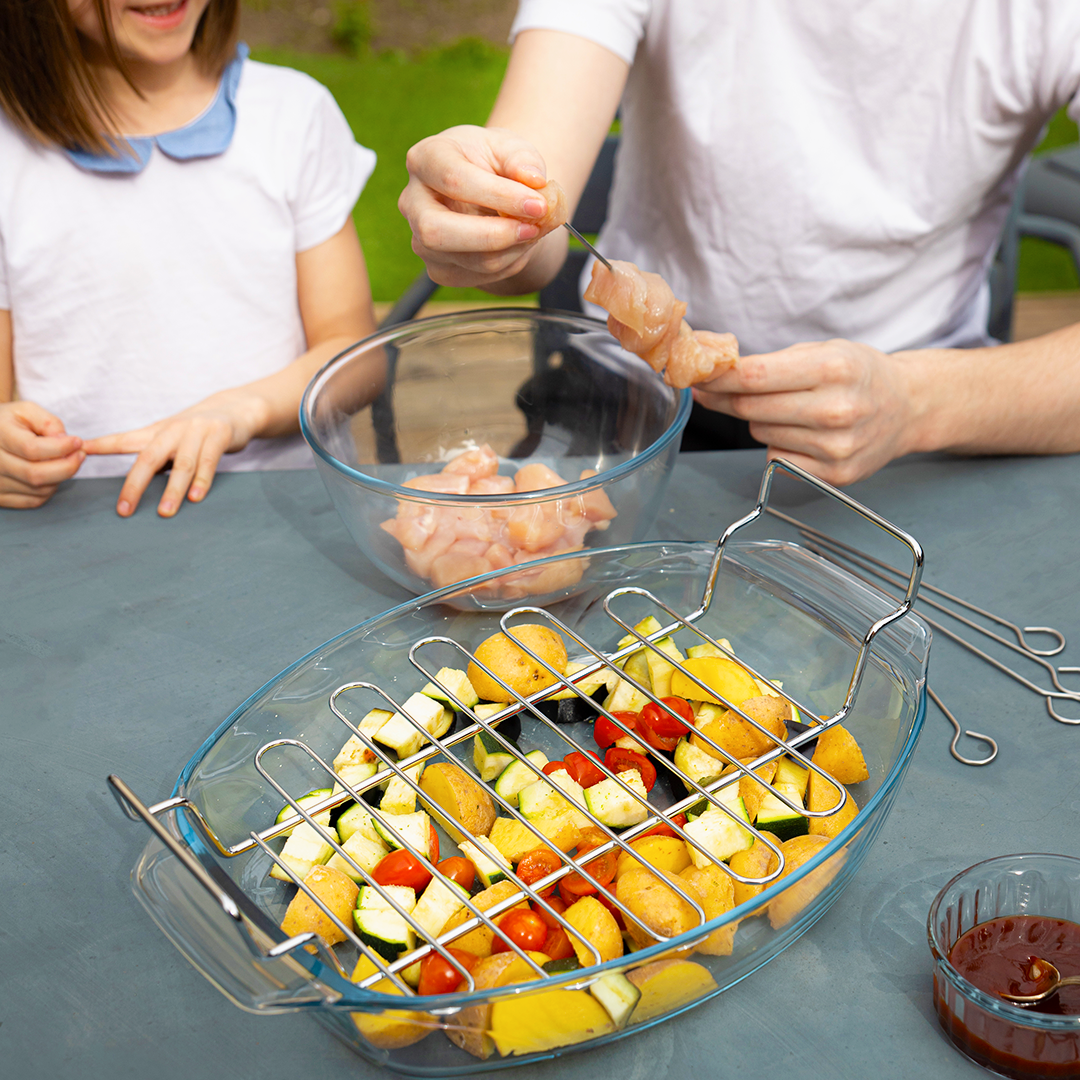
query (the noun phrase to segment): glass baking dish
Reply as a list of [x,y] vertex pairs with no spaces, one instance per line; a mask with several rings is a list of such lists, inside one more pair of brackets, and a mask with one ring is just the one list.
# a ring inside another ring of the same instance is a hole
[[[162,930],[209,980],[238,1006],[264,1014],[306,1008],[367,1060],[416,1077],[465,1075],[603,1045],[709,1000],[779,954],[826,912],[855,874],[889,811],[922,729],[930,631],[909,612],[876,635],[844,725],[859,740],[870,778],[850,788],[860,808],[857,817],[814,858],[752,900],[682,936],[581,971],[485,991],[409,1000],[356,986],[328,958],[299,951],[268,960],[264,955],[287,937],[279,928],[292,889],[266,876],[271,857],[259,846],[231,858],[220,857],[187,810],[162,826],[237,903],[233,918],[224,913],[176,856],[154,838],[133,870],[133,890]],[[500,627],[498,611],[462,610],[454,602],[463,586],[455,586],[401,605],[331,640],[285,670],[242,703],[202,745],[178,778],[174,797],[189,800],[224,844],[233,844],[272,823],[283,801],[255,766],[256,752],[271,740],[295,738],[329,761],[348,734],[327,703],[336,686],[359,679],[377,683],[400,700],[417,687],[409,650],[418,639],[441,634],[473,647]],[[710,605],[695,625],[710,635],[729,638],[739,658],[821,715],[834,716],[844,703],[866,629],[897,609],[894,601],[793,542],[770,540],[728,543]],[[604,611],[603,598],[615,588],[641,587],[676,612],[693,612],[701,601],[717,549],[715,543],[641,543],[589,552],[581,590],[550,611],[600,650],[613,651],[623,632]],[[596,979],[611,971],[634,973],[650,992],[620,1029],[602,1023],[573,1033],[570,1043],[561,1027],[568,1003],[584,1001]],[[286,791],[298,794],[322,785],[325,776],[308,756],[283,753],[264,756],[263,765]],[[672,948],[689,948],[719,927],[737,924],[731,955],[672,959]],[[553,730],[525,716],[520,745],[560,753]],[[537,1018],[530,1033],[498,1029],[498,1016]],[[471,764],[471,739],[453,747],[466,769]],[[658,785],[649,798],[663,808],[674,799]],[[350,972],[356,952],[340,958]]]

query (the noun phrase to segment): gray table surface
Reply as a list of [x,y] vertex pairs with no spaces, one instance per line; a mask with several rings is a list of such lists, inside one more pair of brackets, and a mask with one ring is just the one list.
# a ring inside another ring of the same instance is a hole
[[[303,1015],[252,1017],[229,1004],[176,953],[130,894],[129,873],[149,834],[123,817],[106,789],[105,774],[116,771],[149,803],[167,797],[180,770],[203,739],[247,694],[317,644],[407,597],[373,568],[349,538],[315,472],[222,475],[205,503],[164,522],[154,512],[160,478],[133,519],[121,520],[113,511],[120,480],[74,481],[37,512],[0,511],[0,954],[0,1075],[23,1078],[364,1077],[378,1073]],[[914,761],[889,818],[854,882],[823,920],[777,960],[706,1006],[607,1049],[517,1069],[522,1080],[601,1074],[643,1080],[667,1075],[814,1078],[973,1077],[981,1073],[942,1038],[933,1015],[925,917],[934,893],[955,871],[989,856],[1024,850],[1078,853],[1080,731],[1052,722],[1040,699],[940,638],[932,649],[932,682],[966,724],[998,738],[1001,758],[986,769],[966,768],[949,758],[947,721],[931,707]],[[1061,662],[1080,663],[1080,464],[1074,458],[969,460],[929,457],[898,462],[851,492],[920,538],[928,553],[926,579],[1022,621],[1059,626],[1074,642]],[[752,505],[764,460],[760,452],[683,456],[677,466],[652,535],[664,539],[710,539]]]

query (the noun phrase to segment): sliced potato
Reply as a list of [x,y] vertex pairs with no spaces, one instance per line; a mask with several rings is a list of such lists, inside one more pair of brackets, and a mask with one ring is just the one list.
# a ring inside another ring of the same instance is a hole
[[[491,956],[492,950],[493,932],[486,926],[482,924],[458,938],[449,942],[451,946],[484,957]],[[485,912],[492,906],[518,892],[520,888],[516,882],[504,880],[478,893],[470,901],[481,911]],[[450,918],[443,929],[444,934],[474,917],[473,912],[467,907],[463,907]],[[528,907],[527,902],[523,901],[513,907]]]
[[616,880],[616,897],[645,927],[630,919],[625,919],[628,933],[637,944],[644,945],[654,944],[658,939],[648,932],[650,928],[668,939],[700,925],[701,920],[694,908],[671,888],[669,881],[674,880],[689,893],[678,878],[658,870],[653,872],[643,869],[630,869]]
[[691,862],[686,843],[680,837],[660,836],[650,836],[630,842],[629,847],[638,854],[637,858],[622,850],[618,856],[616,875],[617,877],[634,868],[657,869],[673,874],[678,874]]
[[[384,1010],[375,1013],[355,1012],[351,1014],[353,1021],[361,1035],[374,1046],[383,1049],[399,1049],[410,1045],[424,1038],[439,1026],[436,1018],[427,1012],[408,1010]],[[379,969],[365,956],[361,956],[351,976],[352,982],[358,982]],[[370,987],[375,992],[389,995],[404,996],[401,990],[387,977]]]
[[[680,878],[697,891],[697,898],[708,920],[724,915],[734,907],[734,889],[731,877],[714,864],[706,867],[687,866],[680,874]],[[696,951],[709,955],[731,955],[736,924],[732,923],[714,931],[696,945]]]
[[[447,1018],[446,1033],[451,1042],[478,1058],[485,1059],[494,1052],[495,1046],[490,1034],[492,1005],[487,1003],[462,1009],[458,1014]],[[480,959],[471,973],[477,990],[491,989],[517,981],[535,978],[535,972],[515,953],[507,951]],[[550,959],[545,953],[528,952],[529,956],[541,965]]]
[[[566,909],[563,916],[569,924],[598,950],[601,963],[623,955],[623,938],[613,914],[593,896],[586,896],[581,898]],[[597,963],[589,949],[573,933],[568,935],[578,960],[584,967]]]
[[[728,864],[732,871],[748,878],[761,878],[774,871],[779,866],[779,859],[768,846],[756,840],[754,845],[731,856]],[[767,886],[760,884],[742,883],[733,879],[734,905],[740,904],[759,895]],[[762,835],[779,848],[782,842],[771,832],[760,830]]]
[[853,796],[842,788],[819,775],[814,770],[810,770],[808,783],[807,808],[812,811],[829,809],[839,807],[833,814],[823,818],[809,817],[809,830],[810,835],[821,835],[831,839],[840,833],[857,815],[858,807]]
[[585,1041],[615,1031],[614,1025],[608,1013],[591,994],[583,990],[555,989],[501,998],[491,1006],[491,1035],[499,1052],[503,1057],[541,1052]]
[[565,672],[567,661],[565,645],[559,634],[549,627],[536,624],[523,624],[512,629],[509,636],[500,632],[489,637],[476,648],[475,659],[486,666],[510,687],[510,692],[491,677],[474,661],[468,664],[467,676],[481,700],[495,702],[510,702],[515,700],[515,695],[523,697],[554,685],[557,680],[549,671],[515,643],[520,642],[532,650],[561,675]]
[[489,792],[460,766],[449,762],[442,762],[427,766],[420,780],[420,787],[429,798],[424,802],[432,816],[457,844],[466,839],[465,834],[453,822],[458,823],[475,836],[487,836],[496,818],[496,811]]
[[[775,929],[785,925],[814,900],[830,883],[842,866],[846,856],[846,850],[841,850],[804,878],[783,892],[768,905],[768,914],[771,926]],[[821,835],[802,835],[787,840],[780,847],[787,863],[778,880],[781,881],[815,856],[829,843],[829,838]]]
[[628,979],[640,990],[642,995],[631,1017],[631,1023],[643,1023],[698,999],[717,989],[717,985],[711,973],[701,965],[690,961],[678,959],[664,959],[643,966],[627,973]]
[[841,784],[854,784],[868,779],[869,773],[862,752],[853,736],[841,725],[836,725],[819,734],[812,762],[826,771]]
[[[358,887],[348,876],[338,869],[323,865],[315,865],[302,880],[345,925],[350,925],[358,894]],[[281,925],[283,932],[292,937],[305,932],[315,932],[330,946],[345,941],[347,936],[302,889],[297,891],[287,909]]]
[[[771,749],[786,733],[786,721],[790,715],[790,706],[782,699],[766,696],[758,696],[741,701],[740,708],[770,732],[772,737],[766,736],[732,710],[727,710],[718,717],[710,719],[699,728],[700,732],[707,736],[734,758],[752,760]],[[691,734],[691,744],[714,757],[720,757],[716,750],[696,734]]]
[[738,664],[728,658],[720,656],[700,656],[683,660],[682,666],[712,689],[714,694],[704,691],[681,671],[676,670],[672,675],[670,694],[696,701],[708,701],[722,705],[721,697],[728,702],[738,704],[759,693],[758,685],[752,676]]

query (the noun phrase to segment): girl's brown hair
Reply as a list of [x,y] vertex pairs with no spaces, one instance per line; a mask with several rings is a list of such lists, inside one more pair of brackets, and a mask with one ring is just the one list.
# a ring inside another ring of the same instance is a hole
[[[0,0],[0,105],[15,125],[33,138],[65,147],[116,154],[116,149],[107,136],[113,129],[113,114],[92,66],[88,63],[67,0]],[[234,54],[239,18],[239,0],[210,0],[193,37],[192,51],[204,72],[218,76]],[[107,57],[131,83],[127,67],[116,43],[106,0],[85,0],[94,5],[102,29]]]

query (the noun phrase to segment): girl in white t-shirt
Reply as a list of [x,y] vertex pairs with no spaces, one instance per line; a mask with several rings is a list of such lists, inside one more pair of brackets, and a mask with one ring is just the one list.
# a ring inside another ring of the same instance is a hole
[[124,475],[116,510],[130,516],[155,473],[172,466],[157,512],[171,517],[184,499],[203,500],[218,469],[295,468],[311,464],[297,430],[298,401],[310,377],[334,354],[374,329],[370,287],[350,212],[374,165],[374,153],[358,146],[328,91],[300,73],[250,62],[236,40],[239,0],[174,0],[138,7],[121,0],[38,0],[2,6],[0,47],[0,507],[38,507],[73,475]]

